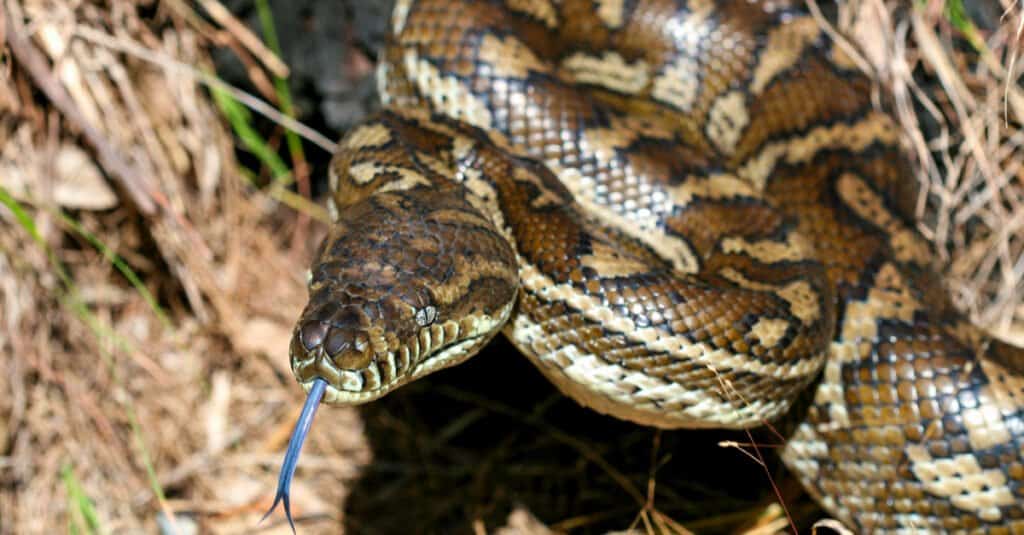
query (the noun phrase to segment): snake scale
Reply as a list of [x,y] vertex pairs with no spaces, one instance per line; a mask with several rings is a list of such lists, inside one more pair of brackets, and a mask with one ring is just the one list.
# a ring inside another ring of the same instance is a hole
[[869,81],[799,6],[784,1],[641,0],[401,0],[393,13],[392,32],[378,71],[384,110],[346,134],[330,166],[332,226],[312,265],[309,302],[296,326],[289,353],[294,374],[310,395],[286,456],[274,507],[282,500],[291,521],[287,492],[303,440],[319,403],[367,403],[423,375],[465,361],[501,330],[561,391],[586,407],[637,423],[664,428],[750,428],[784,415],[802,391],[813,387],[813,403],[782,450],[783,460],[826,511],[857,531],[1024,533],[1024,351],[986,336],[954,310],[932,266],[933,252],[914,228],[915,183],[898,145],[899,131],[892,119],[872,105]]

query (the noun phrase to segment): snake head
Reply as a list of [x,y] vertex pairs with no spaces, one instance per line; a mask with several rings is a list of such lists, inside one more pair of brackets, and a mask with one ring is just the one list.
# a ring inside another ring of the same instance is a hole
[[[380,295],[357,288],[313,284],[310,301],[297,323],[290,343],[290,356],[293,374],[308,393],[317,378],[328,383],[323,400],[333,404],[361,404],[378,398],[413,380],[443,368],[460,363],[471,355],[496,333],[511,311],[512,298],[491,313],[479,312],[475,315],[454,315],[446,307],[435,305],[432,295],[420,288]],[[506,292],[514,296],[514,285]]]
[[283,505],[289,525],[295,531],[290,505],[290,486],[302,447],[310,429],[317,409],[322,401],[349,403],[373,399],[391,390],[381,380],[397,378],[396,368],[382,370],[380,363],[388,361],[387,356],[395,354],[383,333],[389,328],[394,332],[406,332],[417,319],[414,308],[391,296],[371,303],[359,291],[354,292],[330,283],[321,283],[314,280],[311,285],[310,301],[296,325],[290,345],[290,355],[294,374],[308,394],[304,407],[292,433],[279,476],[277,491],[272,505],[262,519],[269,517],[279,504]]
[[295,376],[307,393],[318,376],[328,383],[323,400],[328,403],[352,405],[372,401],[415,379],[465,360],[495,334],[510,314],[518,292],[518,266],[509,242],[468,201],[453,193],[424,188],[410,191],[382,193],[347,209],[332,226],[312,264],[308,303],[296,324],[290,347],[290,360]]
[[290,355],[293,371],[305,390],[309,391],[315,379],[322,378],[329,384],[324,399],[330,403],[352,404],[366,402],[381,396],[390,391],[395,383],[405,383],[403,379],[409,363],[398,357],[401,342],[415,337],[420,327],[416,321],[417,306],[398,296],[385,296],[378,299],[368,299],[356,290],[331,284],[312,286],[310,302],[296,325],[290,346]]
[[290,440],[279,479],[274,505],[281,503],[290,522],[289,489],[301,448],[320,402],[355,405],[376,399],[415,379],[466,360],[495,335],[510,316],[518,295],[518,265],[509,241],[462,194],[450,189],[417,187],[410,190],[381,193],[341,210],[314,259],[309,286],[309,302],[296,324],[289,348],[292,371],[309,396]]

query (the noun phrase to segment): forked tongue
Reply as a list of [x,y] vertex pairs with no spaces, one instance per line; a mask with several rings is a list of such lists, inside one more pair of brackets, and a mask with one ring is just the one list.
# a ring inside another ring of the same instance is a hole
[[288,521],[294,535],[295,529],[290,509],[290,501],[289,496],[290,486],[301,450],[312,424],[315,415],[324,395],[327,383],[323,378],[317,378],[310,389],[300,416],[293,430],[280,472],[276,495],[273,504],[261,519],[260,522],[266,519],[276,508],[279,502],[283,504]]

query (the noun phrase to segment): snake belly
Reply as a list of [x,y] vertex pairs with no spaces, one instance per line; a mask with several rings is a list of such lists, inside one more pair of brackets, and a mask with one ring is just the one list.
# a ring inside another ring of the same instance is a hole
[[802,391],[814,387],[812,405],[783,449],[782,459],[825,510],[858,531],[958,531],[1004,533],[1024,531],[1024,351],[989,338],[954,310],[932,266],[933,251],[914,228],[914,179],[898,146],[900,132],[890,117],[872,107],[870,82],[804,11],[788,2],[625,0],[401,0],[394,11],[390,40],[378,71],[384,111],[348,133],[331,165],[332,214],[336,221],[313,263],[309,303],[296,326],[290,355],[295,376],[308,391],[320,380],[327,403],[363,403],[412,380],[469,358],[500,330],[564,393],[592,409],[642,424],[666,428],[751,428],[785,414]]

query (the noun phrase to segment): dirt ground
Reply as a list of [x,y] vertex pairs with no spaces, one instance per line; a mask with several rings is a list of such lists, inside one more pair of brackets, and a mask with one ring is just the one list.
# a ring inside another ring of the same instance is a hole
[[[257,524],[273,497],[279,463],[304,396],[288,369],[287,348],[293,322],[304,304],[306,266],[327,225],[322,203],[325,167],[339,133],[372,107],[372,61],[387,10],[354,1],[333,9],[313,0],[287,16],[282,2],[147,0],[0,0],[0,534],[70,533],[290,533],[282,514]],[[312,430],[293,487],[293,510],[301,533],[599,533],[636,527],[637,532],[784,533],[791,518],[802,531],[823,515],[770,456],[779,441],[769,433],[655,432],[589,413],[561,396],[505,342],[497,342],[464,366],[428,378],[364,409],[324,408]],[[1021,86],[1022,7],[1012,0],[967,3],[857,0],[810,6],[878,82],[879,103],[899,117],[921,186],[919,228],[935,245],[954,301],[977,322],[1002,337],[1024,346],[1024,93]],[[765,463],[752,456],[751,439],[761,445]],[[644,508],[651,494],[658,512]]]

